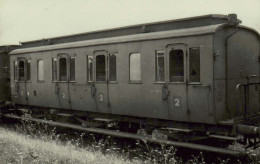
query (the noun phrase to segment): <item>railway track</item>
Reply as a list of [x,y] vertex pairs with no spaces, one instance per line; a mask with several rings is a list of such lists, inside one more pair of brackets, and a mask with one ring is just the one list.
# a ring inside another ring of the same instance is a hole
[[[248,155],[249,154],[244,151],[240,150],[236,150],[225,148],[211,146],[192,143],[184,142],[173,141],[165,139],[155,138],[149,135],[145,136],[142,135],[123,132],[117,130],[113,130],[97,128],[91,128],[69,123],[57,122],[49,120],[46,120],[28,117],[23,116],[19,116],[11,114],[3,114],[2,117],[8,119],[13,119],[23,121],[28,121],[45,124],[51,126],[72,129],[78,131],[104,135],[108,136],[112,136],[118,138],[136,140],[158,145],[161,144],[175,147],[183,152],[188,150],[188,152],[194,152],[194,151],[198,152],[202,151],[212,155],[212,154],[216,154],[229,158],[236,159],[240,159],[243,161],[247,161]],[[182,155],[184,154],[182,153],[178,153]],[[260,157],[256,157],[257,160]]]

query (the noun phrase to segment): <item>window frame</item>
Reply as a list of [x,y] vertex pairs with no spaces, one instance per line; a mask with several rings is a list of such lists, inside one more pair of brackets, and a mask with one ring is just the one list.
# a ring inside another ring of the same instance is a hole
[[[18,66],[17,64],[18,72],[18,82],[25,82],[26,80],[26,66],[25,62],[26,64],[26,59],[24,58],[18,58]],[[20,72],[21,74],[20,69],[20,62],[23,62],[23,80],[20,80],[21,76],[20,78]]]
[[[129,60],[128,64],[129,62],[129,68],[128,66],[129,70],[129,84],[141,84],[142,82],[142,70],[141,61],[142,63],[141,56],[141,52],[131,52],[129,55],[128,60]],[[134,54],[139,54],[139,58],[140,70],[140,80],[131,80],[131,59],[130,61],[131,55],[133,55]]]
[[[57,55],[57,81],[55,82],[63,83],[76,83],[76,73],[77,75],[76,68],[76,54],[72,55],[71,55],[68,53],[60,53],[58,54]],[[66,59],[66,80],[61,80],[61,76],[60,61],[62,58]],[[74,68],[75,70],[75,80],[70,80],[71,72],[70,73],[71,62],[71,58],[74,58],[75,60],[75,66],[74,64],[75,68]],[[56,81],[52,81],[54,82]]]
[[[99,50],[94,50],[92,54],[87,56],[93,56],[93,81],[88,81],[91,83],[95,82],[96,83],[106,83],[110,82],[108,80],[108,51],[104,49],[97,49]],[[96,76],[97,67],[96,66],[97,63],[96,62],[97,56],[101,56],[99,55],[104,55],[105,57],[105,65],[106,63],[105,70],[106,76],[105,81],[97,81]]]
[[[44,64],[44,60],[42,59],[37,59],[37,82],[45,82],[45,73]],[[43,61],[43,80],[39,80],[39,62],[42,61]]]
[[[109,53],[108,56],[108,63],[107,61],[108,65],[107,63],[108,73],[108,82],[111,83],[117,83],[117,60],[118,52],[112,52],[114,53]],[[110,65],[111,64],[110,61],[111,56],[115,56],[115,80],[112,81],[110,78],[111,74]]]
[[[95,73],[94,68],[95,63],[94,60],[94,55],[86,55],[86,76],[87,74],[86,82],[91,83],[95,82],[94,81],[94,71]],[[89,74],[90,75],[88,59],[89,59],[90,56],[92,59],[92,80],[89,80],[89,76],[90,78]]]
[[[21,57],[17,58],[17,59],[13,61],[14,67],[13,66],[14,70],[14,81],[17,82],[25,82],[23,83],[31,82],[31,59],[29,59],[31,58],[27,59],[24,57]],[[20,62],[23,62],[23,71],[24,77],[23,75],[23,80],[20,80],[20,76],[19,65]],[[29,74],[30,72],[30,77],[28,81],[28,71],[30,71]],[[30,64],[30,68],[28,70],[28,62],[29,64],[30,62],[29,66]]]
[[[71,81],[69,81],[70,73],[70,57],[74,57],[75,56],[71,56],[67,53],[58,53],[57,56],[57,82],[62,83],[67,83]],[[60,78],[61,73],[60,64],[60,60],[63,58],[67,59],[66,60],[66,80],[61,80],[61,76]],[[76,65],[75,66],[76,68]]]
[[[59,58],[56,57],[52,58],[51,62],[52,66],[52,82],[58,82],[58,59]],[[55,65],[56,67],[54,72],[54,66],[53,63],[55,61],[56,63]],[[56,74],[56,80],[54,80],[54,73]]]
[[[154,61],[155,65],[155,83],[165,83],[166,81],[166,65],[165,62],[166,64],[165,59],[166,59],[165,56],[165,51],[163,50],[155,50],[155,63]],[[158,79],[158,55],[159,53],[163,53],[164,64],[163,69],[164,67],[164,74],[163,72],[164,76],[164,81],[160,81],[156,80]]]
[[[26,59],[25,66],[26,70],[25,68],[25,74],[26,78],[25,81],[27,82],[31,82],[31,77],[32,79],[31,72],[32,74],[31,70],[31,59]],[[28,63],[30,63],[29,66],[30,64],[30,69],[29,67],[30,71],[29,69],[30,74],[30,78],[28,81]]]
[[[169,46],[167,49],[167,71],[166,69],[167,73],[166,78],[168,83],[171,84],[183,84],[187,83],[186,72],[187,70],[187,53],[186,51],[187,47],[185,45],[181,44],[177,44],[175,45],[176,44]],[[178,82],[174,82],[170,81],[170,52],[173,50],[182,50],[183,52],[183,66],[184,70],[183,81]]]
[[[69,68],[68,75],[69,82],[76,82],[76,56],[69,56],[69,66],[68,70]],[[71,80],[71,59],[74,59],[74,80]]]
[[[187,62],[188,66],[188,71],[187,72],[188,76],[187,74],[188,78],[188,83],[192,85],[197,85],[195,84],[199,85],[202,84],[201,79],[201,62],[202,64],[201,59],[201,47],[199,46],[194,46],[186,48],[188,49],[188,64]],[[191,53],[190,55],[190,49],[195,49],[193,48],[198,49],[199,49],[200,65],[199,63],[200,67],[200,72],[199,79],[200,77],[199,82],[191,82],[190,79],[190,57]]]
[[[95,59],[94,66],[95,67],[94,71],[95,73],[94,74],[95,82],[101,83],[106,82],[108,82],[108,66],[107,62],[108,64],[107,59],[107,53],[102,53],[104,52],[100,53],[99,53],[95,55]],[[105,62],[105,80],[103,81],[97,81],[97,57],[100,56],[104,56]]]
[[13,66],[14,70],[13,74],[14,72],[14,81],[16,82],[20,82],[18,81],[19,77],[18,66],[18,60],[14,60],[13,63],[14,68]]
[[[67,56],[65,57],[61,56],[63,57],[59,57],[58,60],[58,68],[59,70],[58,73],[59,71],[58,76],[58,81],[61,82],[68,82],[68,57]],[[60,59],[61,61],[61,59],[65,59],[66,61],[65,60],[66,66],[66,76],[65,80],[62,80],[61,75],[61,67],[60,69],[61,65]]]

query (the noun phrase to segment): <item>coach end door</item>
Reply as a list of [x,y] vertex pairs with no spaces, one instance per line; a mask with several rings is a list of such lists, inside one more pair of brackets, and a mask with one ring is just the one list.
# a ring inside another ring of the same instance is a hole
[[15,89],[17,93],[16,100],[17,98],[17,103],[24,104],[28,105],[29,93],[28,91],[27,93],[27,83],[29,83],[31,79],[29,78],[31,77],[30,72],[30,59],[27,59],[23,57],[21,57],[17,59],[18,60],[14,62],[15,76]]
[[188,107],[190,110],[190,121],[197,122],[206,122],[211,123],[213,122],[212,99],[212,77],[213,69],[212,65],[208,64],[212,59],[209,54],[204,54],[200,53],[203,52],[203,47],[197,46],[193,46],[195,47],[189,47],[187,53],[188,51],[187,60],[187,73],[188,93],[187,91],[188,99]]

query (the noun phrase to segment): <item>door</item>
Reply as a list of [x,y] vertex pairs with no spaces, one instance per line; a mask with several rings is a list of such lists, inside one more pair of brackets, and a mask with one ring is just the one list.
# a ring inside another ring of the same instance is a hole
[[169,111],[170,119],[172,119],[180,121],[188,121],[189,111],[187,104],[187,95],[186,74],[186,45],[182,44],[173,44],[167,46],[167,56],[168,62],[167,67],[167,76],[168,74],[167,80],[169,93],[168,100]]
[[[168,99],[169,109],[170,118],[181,121],[188,121],[197,122],[212,123],[213,119],[212,98],[212,85],[208,84],[204,84],[201,80],[201,53],[199,47],[192,48],[188,48],[185,44],[175,44],[167,46],[168,70],[168,83],[169,95]],[[207,75],[206,73],[204,76],[209,78],[207,80],[211,78],[210,70]]]
[[211,123],[213,122],[212,95],[212,87],[209,85],[202,85],[204,84],[199,85],[189,84],[188,87],[188,102],[191,118],[190,116],[190,121],[195,122]]
[[17,59],[17,62],[15,62],[15,66],[16,72],[15,70],[16,76],[16,89],[18,97],[18,99],[19,103],[24,104],[28,104],[28,99],[29,93],[27,91],[27,83],[30,79],[30,73],[29,75],[30,69],[29,71],[30,67],[28,67],[29,63],[29,60],[25,60],[27,59],[23,57]]
[[96,92],[95,96],[97,108],[96,107],[97,112],[106,113],[110,113],[109,91],[108,74],[108,52],[105,50],[96,50],[95,52],[94,50],[95,63],[94,67],[95,73],[94,72],[95,80],[94,88]]
[[67,109],[71,109],[70,89],[70,86],[69,81],[70,83],[69,74],[69,54],[62,53],[64,54],[58,54],[57,57],[58,69],[57,67],[58,73],[58,77],[56,85],[56,93],[58,97],[60,105],[60,108]]
[[[211,123],[213,122],[212,95],[212,78],[213,68],[207,62],[203,63],[201,61],[202,58],[201,47],[197,46],[198,47],[194,47],[188,48],[187,63],[187,75],[188,89],[187,93],[188,97],[188,107],[190,111],[190,121],[196,122]],[[203,60],[205,61],[209,61],[210,57],[209,55],[205,55]],[[203,67],[205,69],[201,75],[201,71]],[[202,81],[203,79],[204,77],[204,81]]]

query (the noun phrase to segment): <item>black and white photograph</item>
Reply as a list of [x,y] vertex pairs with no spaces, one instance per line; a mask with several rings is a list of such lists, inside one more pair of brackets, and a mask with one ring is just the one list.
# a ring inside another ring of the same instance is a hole
[[0,0],[0,164],[209,164],[253,164],[260,163],[260,0],[159,0],[73,0]]

